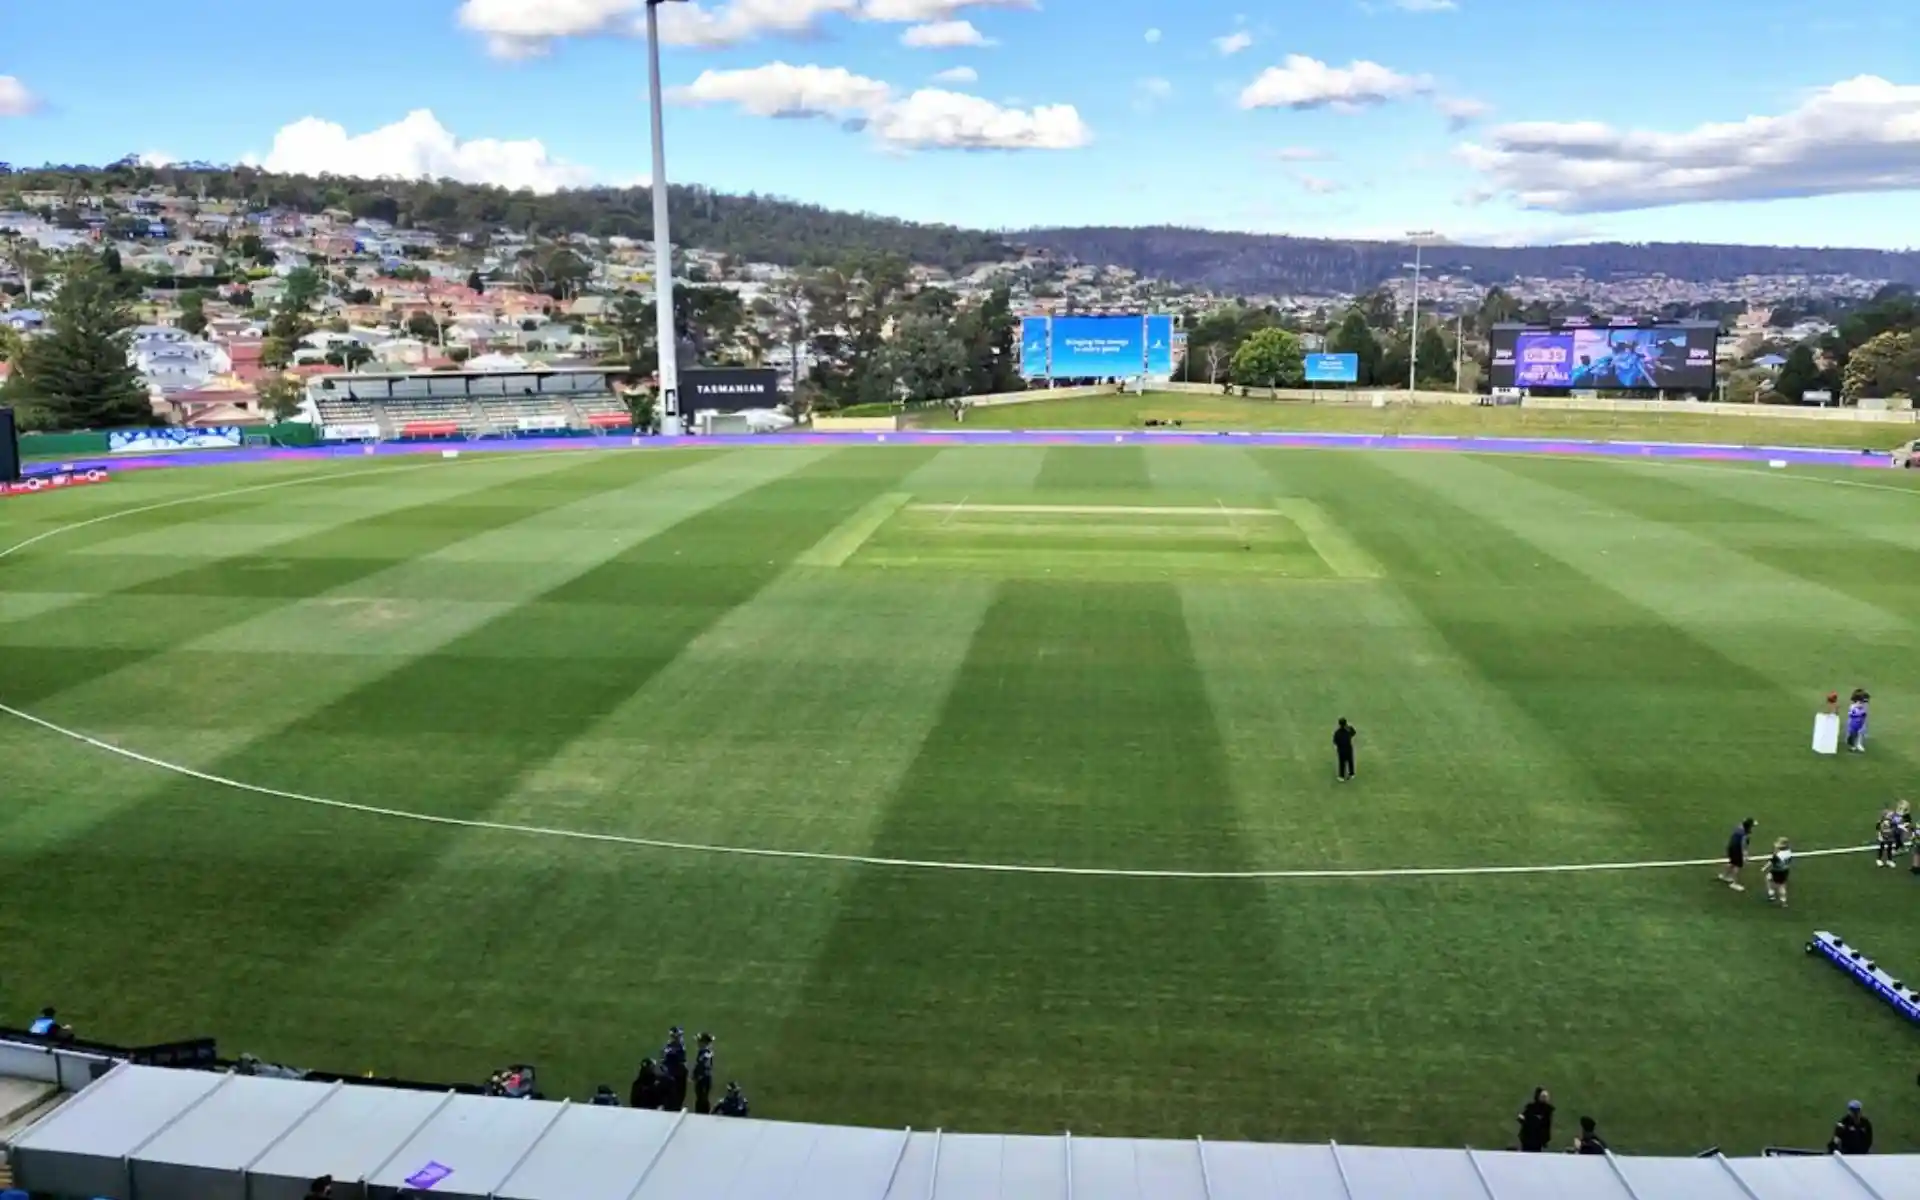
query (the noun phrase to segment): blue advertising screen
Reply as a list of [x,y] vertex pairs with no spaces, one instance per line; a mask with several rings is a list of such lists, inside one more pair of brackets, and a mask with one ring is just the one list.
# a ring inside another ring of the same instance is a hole
[[1048,377],[1050,364],[1049,347],[1050,332],[1048,317],[1023,317],[1021,324],[1021,375],[1027,379]]
[[1144,339],[1146,320],[1140,316],[1077,316],[1054,318],[1052,322],[1052,350],[1051,373],[1054,378],[1133,377],[1145,370],[1146,348]]
[[1669,389],[1711,391],[1715,383],[1717,328],[1712,326],[1677,325],[1624,327],[1496,328],[1492,335],[1492,387],[1645,390]]
[[1151,376],[1171,376],[1174,368],[1173,349],[1174,336],[1173,319],[1170,315],[1148,315],[1146,319],[1146,338],[1147,344],[1146,373]]
[[1358,377],[1358,355],[1351,353],[1317,353],[1306,355],[1304,359],[1305,380],[1309,383],[1355,383]]

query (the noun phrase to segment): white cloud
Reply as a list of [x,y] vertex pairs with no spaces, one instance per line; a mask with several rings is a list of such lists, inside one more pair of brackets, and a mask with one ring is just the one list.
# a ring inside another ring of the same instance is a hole
[[1091,142],[1091,132],[1072,105],[1039,106],[1029,109],[1004,107],[979,97],[936,89],[923,89],[874,113],[868,128],[882,143],[894,148],[997,149],[1061,150],[1078,148]]
[[1170,98],[1174,91],[1173,83],[1163,78],[1149,77],[1138,80],[1135,87],[1134,109],[1141,112],[1151,112],[1161,103]]
[[739,70],[706,70],[690,85],[672,90],[671,96],[679,103],[694,105],[731,104],[752,115],[767,117],[846,116],[868,113],[886,104],[893,95],[890,85],[837,67],[795,66],[779,61],[759,67]]
[[1861,76],[1815,91],[1786,114],[1704,125],[1679,133],[1617,129],[1598,122],[1509,124],[1492,130],[1486,143],[1461,146],[1459,157],[1486,177],[1494,192],[1513,196],[1526,208],[1571,214],[1624,211],[1698,202],[1755,200],[1920,189],[1920,85],[1898,85],[1876,76]]
[[[1038,9],[1038,0],[695,0],[658,6],[662,44],[711,49],[734,46],[765,36],[806,36],[816,31],[825,18],[837,16],[851,20],[915,24],[939,24],[970,8]],[[524,58],[547,53],[557,39],[602,35],[643,36],[645,29],[645,0],[463,0],[457,16],[460,26],[485,36],[490,54],[507,59]]]
[[830,117],[866,132],[890,149],[1072,149],[1089,143],[1092,135],[1074,107],[1067,105],[1021,108],[939,88],[923,88],[901,98],[887,83],[835,68],[777,62],[751,69],[705,71],[692,84],[672,91],[675,102],[700,105],[730,104],[750,114],[767,117]]
[[947,20],[969,8],[986,8],[1032,10],[1039,9],[1038,0],[863,0],[859,12],[861,19],[884,22],[905,23],[921,23]]
[[272,172],[315,175],[328,174],[364,178],[441,178],[543,192],[591,183],[591,174],[583,168],[554,158],[539,140],[460,139],[442,125],[430,110],[415,110],[400,121],[363,134],[350,135],[343,126],[310,116],[280,129],[267,155],[246,160]]
[[1150,44],[1157,44],[1162,40],[1163,34],[1161,29],[1157,28],[1150,28],[1145,31],[1144,40]]
[[967,20],[949,20],[911,26],[903,32],[900,38],[901,44],[911,48],[942,49],[989,46],[995,44]]
[[1451,129],[1460,130],[1488,116],[1492,110],[1492,106],[1484,102],[1470,98],[1451,96],[1441,96],[1433,101],[1434,107],[1447,118]]
[[0,75],[0,118],[23,116],[36,111],[39,106],[38,98],[28,90],[23,82],[16,77],[8,75]]
[[706,48],[730,47],[764,36],[799,36],[813,33],[823,16],[859,16],[859,0],[731,0],[711,8],[697,2],[661,4],[658,13],[663,45]]
[[1250,47],[1254,40],[1253,36],[1244,29],[1233,33],[1212,39],[1212,45],[1221,56],[1232,56]]
[[642,0],[464,0],[456,18],[462,27],[485,35],[490,53],[502,58],[521,58],[544,53],[554,39],[632,30],[636,16],[642,15]]
[[1278,161],[1294,163],[1324,161],[1331,157],[1327,152],[1315,148],[1299,146],[1292,146],[1279,148],[1269,152],[1269,156]]
[[1289,55],[1282,66],[1270,67],[1242,91],[1238,102],[1243,109],[1266,108],[1310,109],[1327,107],[1353,109],[1431,91],[1432,83],[1424,76],[1406,76],[1374,62],[1360,60],[1343,67],[1334,67],[1305,55]]
[[1305,173],[1296,173],[1293,177],[1303,190],[1316,195],[1328,195],[1342,190],[1342,185],[1335,181],[1322,176],[1318,176]]
[[145,152],[137,155],[137,162],[142,166],[158,169],[169,167],[178,161],[174,156],[163,152]]
[[949,83],[973,83],[978,81],[979,76],[977,71],[973,68],[965,66],[958,66],[938,72],[932,77],[936,82]]

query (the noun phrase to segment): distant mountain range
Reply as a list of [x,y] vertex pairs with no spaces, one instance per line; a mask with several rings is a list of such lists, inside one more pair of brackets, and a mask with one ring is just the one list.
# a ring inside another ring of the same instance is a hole
[[[1144,275],[1233,295],[1288,293],[1360,293],[1403,275],[1412,250],[1408,245],[1217,232],[1173,227],[1083,227],[1027,230],[1009,234],[1009,239],[1092,264],[1123,266]],[[1501,248],[1444,244],[1425,248],[1424,261],[1437,271],[1470,271],[1487,284],[1505,283],[1517,277],[1585,277],[1594,281],[1660,275],[1691,283],[1731,280],[1750,275],[1835,275],[1920,285],[1920,252],[1672,243],[1596,244]]]
[[[753,261],[799,266],[834,264],[883,252],[947,270],[1019,256],[1023,248],[1042,249],[1089,264],[1127,267],[1143,275],[1229,295],[1360,293],[1403,274],[1410,247],[1393,244],[1218,232],[1172,227],[1100,227],[986,231],[836,211],[773,196],[724,194],[696,186],[674,186],[670,195],[676,242]],[[190,163],[156,168],[131,158],[106,166],[0,167],[0,210],[23,195],[54,193],[74,197],[160,185],[182,194],[314,212],[326,208],[454,234],[507,226],[549,234],[651,237],[650,195],[645,188],[592,188],[541,195],[449,181],[412,181],[278,175],[253,168]],[[1748,275],[1835,275],[1920,285],[1920,252],[1712,245],[1605,244],[1502,248],[1443,245],[1427,248],[1425,259],[1441,272],[1471,268],[1474,277],[1493,285],[1521,277],[1644,277],[1659,274],[1690,283],[1732,280]]]

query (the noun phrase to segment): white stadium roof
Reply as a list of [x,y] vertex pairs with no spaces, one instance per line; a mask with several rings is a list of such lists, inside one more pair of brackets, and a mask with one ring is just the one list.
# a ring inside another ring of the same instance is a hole
[[435,1197],[516,1200],[761,1200],[1466,1200],[1920,1200],[1920,1156],[1680,1159],[1307,1145],[958,1134],[835,1127],[283,1080],[120,1064],[17,1139],[11,1152],[18,1183],[36,1192],[126,1200],[298,1200],[311,1177],[334,1175],[337,1196],[386,1195],[413,1185]]

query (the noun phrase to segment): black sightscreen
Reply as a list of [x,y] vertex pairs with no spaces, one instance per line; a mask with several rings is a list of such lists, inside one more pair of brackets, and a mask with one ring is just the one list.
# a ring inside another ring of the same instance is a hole
[[13,409],[0,408],[0,484],[18,481],[21,477],[17,434]]

